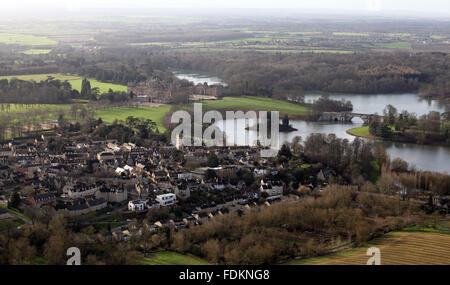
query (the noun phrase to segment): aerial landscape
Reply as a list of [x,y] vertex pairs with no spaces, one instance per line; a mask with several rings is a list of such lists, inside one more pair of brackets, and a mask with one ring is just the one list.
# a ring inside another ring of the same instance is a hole
[[[416,1],[406,10],[399,8],[404,1],[340,1],[319,0],[314,4],[296,4],[292,1],[250,1],[191,1],[160,4],[114,1],[109,8],[101,8],[107,1],[67,1],[70,5],[47,0],[38,7],[30,1],[20,0],[0,12],[0,265],[198,265],[202,266],[227,265],[286,265],[283,270],[295,270],[303,265],[450,265],[450,20],[450,5],[441,0]],[[22,12],[20,3],[31,6]]]

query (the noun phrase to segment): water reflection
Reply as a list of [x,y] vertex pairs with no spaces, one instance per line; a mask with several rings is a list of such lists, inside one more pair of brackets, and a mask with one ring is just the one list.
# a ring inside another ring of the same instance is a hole
[[[407,93],[405,94],[386,94],[364,95],[338,94],[331,94],[329,98],[340,100],[342,99],[351,101],[353,105],[353,113],[373,114],[375,113],[382,114],[387,104],[391,104],[400,112],[406,110],[411,113],[414,112],[419,116],[427,113],[430,111],[434,111],[445,112],[445,105],[439,101],[423,99],[417,94]],[[318,94],[307,94],[305,97],[305,102],[310,103],[321,96]]]
[[[450,173],[450,148],[436,146],[401,143],[396,143],[376,140],[375,143],[383,145],[392,158],[399,157],[403,159],[418,169]],[[347,139],[352,142],[355,137],[347,133],[347,130],[362,126],[362,123],[352,123],[348,124],[334,123],[311,122],[291,120],[291,124],[299,130],[287,133],[281,133],[279,139],[280,145],[286,142],[291,142],[295,136],[300,136],[304,139],[313,133],[320,133],[327,134],[334,133],[337,137]],[[257,137],[257,132],[253,131],[245,130],[246,125],[244,119],[237,119],[234,137],[234,141],[232,134],[231,121],[221,121],[216,124],[220,130],[225,131],[227,138],[239,145],[247,145],[247,142],[254,143]]]

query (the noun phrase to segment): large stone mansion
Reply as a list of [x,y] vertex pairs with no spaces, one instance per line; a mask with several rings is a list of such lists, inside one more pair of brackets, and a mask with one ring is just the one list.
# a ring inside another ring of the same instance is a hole
[[224,87],[221,85],[213,85],[209,86],[207,83],[187,86],[179,82],[169,83],[159,79],[155,78],[143,82],[133,83],[129,83],[127,89],[129,93],[133,93],[139,101],[168,104],[169,103],[173,103],[175,98],[178,96],[208,96],[217,97],[222,95]]

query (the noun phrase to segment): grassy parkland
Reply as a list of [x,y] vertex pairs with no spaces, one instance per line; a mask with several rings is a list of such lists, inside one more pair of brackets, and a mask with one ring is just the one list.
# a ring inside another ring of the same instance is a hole
[[139,118],[149,119],[156,123],[157,127],[160,132],[164,132],[165,128],[163,125],[163,119],[167,112],[169,112],[172,107],[173,106],[167,105],[157,107],[139,106],[124,107],[120,107],[103,110],[97,111],[96,116],[101,119],[106,123],[111,123],[116,120],[121,121],[125,121],[127,117],[131,116]]
[[[50,73],[48,74],[41,74],[21,75],[5,76],[1,76],[0,79],[6,79],[11,80],[9,79],[16,78],[21,80],[30,81],[34,81],[38,82],[46,79],[50,76],[56,79],[63,81],[67,80],[72,86],[72,88],[81,91],[82,81],[83,77],[76,75],[68,75],[57,73]],[[117,84],[101,82],[91,78],[87,78],[90,82],[92,88],[99,88],[100,93],[106,93],[110,88],[114,91],[120,91],[127,92],[127,86]]]
[[237,110],[274,111],[278,111],[282,114],[293,115],[306,115],[308,112],[308,108],[305,106],[284,101],[264,97],[246,96],[241,97],[225,97],[221,100],[211,101],[202,101],[204,110]]

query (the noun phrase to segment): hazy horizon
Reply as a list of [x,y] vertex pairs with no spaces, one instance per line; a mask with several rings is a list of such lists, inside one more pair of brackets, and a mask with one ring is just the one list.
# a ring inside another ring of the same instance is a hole
[[331,15],[329,14],[360,16],[364,15],[410,17],[436,17],[441,18],[450,15],[450,2],[443,0],[430,0],[426,1],[420,0],[346,0],[335,1],[331,0],[302,1],[288,0],[280,0],[276,1],[270,0],[230,0],[226,1],[212,0],[155,0],[143,2],[136,0],[68,0],[64,1],[50,0],[35,1],[29,0],[18,0],[13,2],[3,3],[0,14],[9,19],[22,19],[26,17],[38,17],[42,15],[81,14],[85,13],[108,14],[150,14],[159,12],[193,14],[217,13],[248,14],[252,12],[259,14],[300,14]]

